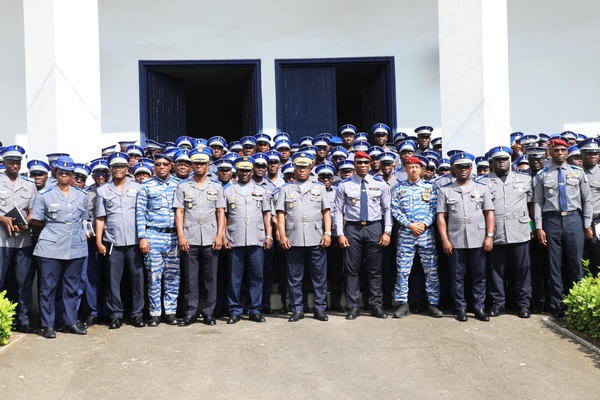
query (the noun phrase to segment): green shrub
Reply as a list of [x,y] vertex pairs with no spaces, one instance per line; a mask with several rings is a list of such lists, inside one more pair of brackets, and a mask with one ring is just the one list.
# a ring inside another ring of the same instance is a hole
[[8,342],[8,340],[12,334],[12,326],[16,308],[17,304],[12,302],[5,297],[6,293],[6,289],[5,291],[0,292],[0,346],[6,345]]
[[589,274],[575,284],[566,297],[564,301],[567,307],[567,321],[570,327],[587,334],[596,339],[600,339],[600,274],[595,277]]

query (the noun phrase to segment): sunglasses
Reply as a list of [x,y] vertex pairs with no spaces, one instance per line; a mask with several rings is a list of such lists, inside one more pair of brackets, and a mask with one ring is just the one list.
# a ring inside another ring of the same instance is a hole
[[455,165],[456,168],[462,170],[470,169],[472,167],[469,165],[461,164],[459,165]]
[[265,169],[267,166],[263,164],[255,164],[254,167],[256,169]]
[[74,179],[77,182],[83,182],[87,179],[86,178],[79,176],[75,176]]
[[355,164],[360,165],[366,165],[370,164],[370,161],[355,161]]
[[108,172],[94,172],[93,175],[95,177],[108,176]]
[[328,150],[328,147],[326,146],[317,146],[316,149],[322,151]]
[[57,175],[66,176],[71,174],[73,172],[69,171],[59,170],[56,172]]
[[35,173],[30,173],[29,176],[32,177],[40,177],[44,175],[45,175],[45,173],[39,172],[33,172]]
[[154,166],[157,167],[166,167],[172,164],[169,163],[155,163]]

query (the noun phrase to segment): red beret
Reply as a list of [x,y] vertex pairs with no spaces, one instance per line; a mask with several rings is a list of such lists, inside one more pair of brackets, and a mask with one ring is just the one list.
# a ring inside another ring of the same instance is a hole
[[569,147],[568,143],[561,139],[552,139],[554,140],[550,140],[549,143],[552,147],[557,147],[561,146],[569,148],[567,147]]
[[369,160],[372,158],[367,154],[368,153],[361,151],[359,151],[355,153],[354,156],[355,160],[357,158],[365,158]]
[[414,156],[409,156],[411,157],[406,158],[404,162],[406,164],[422,164],[422,162],[418,157]]

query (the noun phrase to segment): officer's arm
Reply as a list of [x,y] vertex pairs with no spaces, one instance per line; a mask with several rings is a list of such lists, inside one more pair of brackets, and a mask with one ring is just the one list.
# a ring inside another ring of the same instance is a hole
[[343,213],[342,213],[345,202],[345,192],[343,184],[340,184],[336,191],[333,210],[333,223],[335,227],[339,237],[344,236],[344,232]]
[[282,210],[277,210],[277,226],[280,244],[282,249],[286,250],[292,247],[286,235],[285,230],[286,223],[285,218],[285,212]]
[[179,249],[184,252],[189,252],[189,243],[186,238],[184,232],[184,216],[185,210],[182,208],[175,208],[175,223],[178,237]]
[[486,233],[483,244],[483,250],[486,252],[491,251],[493,247],[493,236],[489,238],[488,233],[493,233],[495,229],[495,218],[493,210],[484,210]]
[[582,177],[580,181],[580,187],[581,199],[583,214],[583,218],[584,228],[591,228],[592,223],[593,209],[593,201],[590,186],[586,176],[584,172],[581,172]]
[[29,221],[29,225],[40,227],[44,227],[45,223],[44,217],[45,211],[45,206],[42,195],[36,195],[34,203],[31,218]]
[[323,216],[323,220],[324,232],[325,232],[322,238],[320,243],[322,247],[328,247],[331,243],[331,229],[332,223],[331,214],[329,209],[326,209],[322,211]]
[[271,248],[273,243],[271,219],[271,212],[270,208],[263,211],[263,220],[265,232],[265,236],[264,247],[265,249],[269,249]]
[[441,240],[444,253],[451,256],[453,247],[448,237],[447,230],[447,212],[437,212],[437,225]]
[[396,186],[391,192],[391,208],[390,206],[392,216],[398,221],[399,225],[403,228],[407,228],[410,222],[406,216],[403,212],[400,205],[400,200],[398,196],[398,189]]
[[[393,222],[390,210],[390,190],[388,186],[383,182],[383,191],[380,202],[384,221],[384,232],[391,232],[392,228]],[[389,244],[389,237],[388,242]]]
[[104,230],[105,226],[105,216],[97,216],[96,219],[95,232],[96,230],[96,244],[98,251],[98,253],[102,255],[106,255],[106,247],[103,245],[102,240]]

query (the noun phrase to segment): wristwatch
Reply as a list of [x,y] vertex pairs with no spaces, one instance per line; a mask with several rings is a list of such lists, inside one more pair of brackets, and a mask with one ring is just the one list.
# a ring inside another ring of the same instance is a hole
[[494,237],[494,234],[493,233],[489,233],[489,231],[486,235],[487,237],[492,238]]
[[331,236],[332,232],[330,231],[326,232],[324,232],[324,235],[327,235]]
[[385,231],[383,232],[389,236],[391,236],[392,232],[390,231]]

